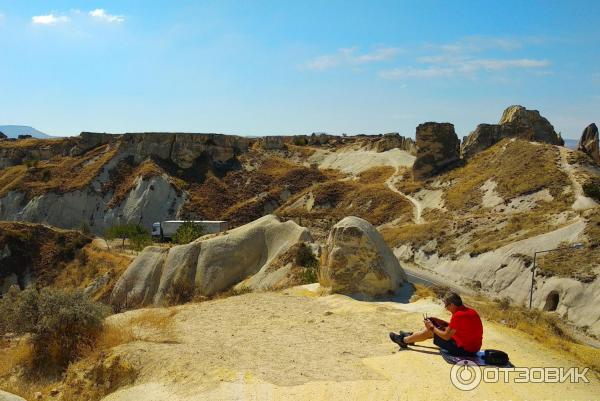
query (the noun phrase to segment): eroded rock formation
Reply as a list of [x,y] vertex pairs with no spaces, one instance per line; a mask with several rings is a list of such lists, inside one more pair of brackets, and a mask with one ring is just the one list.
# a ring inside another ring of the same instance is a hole
[[331,287],[333,292],[348,294],[380,295],[396,291],[406,280],[405,274],[396,258],[377,230],[366,220],[352,216],[343,219],[332,228],[322,254],[319,281],[322,286]]
[[481,124],[477,126],[475,130],[465,137],[461,148],[462,158],[467,159],[479,152],[493,145],[504,138],[518,138],[557,145],[565,144],[560,135],[555,132],[553,127],[547,119],[540,115],[539,111],[535,110],[530,110],[518,105],[514,105],[505,109],[498,124]]
[[600,163],[599,136],[598,130],[597,126],[593,122],[584,129],[579,142],[577,149],[587,154],[598,163]]
[[372,140],[370,148],[378,152],[384,152],[393,149],[398,148],[404,150],[413,155],[416,154],[416,146],[415,141],[410,138],[404,137],[396,133],[388,133],[383,135],[378,139]]
[[262,278],[256,283],[257,287],[263,279],[270,282],[268,276],[276,270],[270,269],[272,261],[298,242],[313,241],[307,229],[299,226],[292,221],[282,222],[274,215],[267,215],[253,222],[229,231],[225,234],[203,237],[189,244],[176,246],[171,248],[155,247],[147,247],[132,263],[118,281],[111,295],[111,303],[120,308],[183,302],[192,295],[202,295],[209,296],[229,288],[255,274],[260,273]]
[[416,159],[413,166],[413,177],[420,180],[431,177],[448,168],[459,161],[460,157],[460,141],[455,133],[453,124],[445,123],[428,122],[419,125],[416,129]]

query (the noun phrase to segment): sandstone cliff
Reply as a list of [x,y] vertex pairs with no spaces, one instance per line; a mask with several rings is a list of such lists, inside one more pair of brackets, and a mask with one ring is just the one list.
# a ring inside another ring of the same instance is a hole
[[505,109],[498,124],[481,124],[463,140],[461,148],[462,157],[466,159],[498,142],[503,138],[518,138],[557,145],[564,145],[564,141],[554,130],[554,128],[547,119],[540,115],[539,111],[535,110],[530,110],[518,105],[514,105]]

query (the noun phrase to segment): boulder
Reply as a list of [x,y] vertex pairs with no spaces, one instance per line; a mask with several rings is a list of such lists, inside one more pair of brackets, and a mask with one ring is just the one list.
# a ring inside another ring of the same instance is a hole
[[514,105],[505,109],[498,124],[481,124],[462,141],[461,152],[463,158],[467,159],[479,152],[493,145],[504,138],[519,138],[527,140],[547,143],[557,145],[564,145],[564,141],[554,130],[554,128],[547,119],[540,115],[539,111],[535,110],[529,110],[519,105]]
[[4,133],[0,131],[0,140],[6,139],[8,138]]
[[406,280],[406,276],[399,263],[379,232],[366,220],[352,216],[343,219],[332,228],[322,254],[319,275],[319,283],[323,286],[331,288],[333,292],[348,294],[379,295],[397,291]]
[[442,123],[428,122],[419,125],[416,129],[416,159],[413,165],[413,175],[415,179],[425,179],[435,175],[448,168],[459,161],[460,157],[460,141],[455,133],[453,124],[447,123]]
[[25,399],[16,395],[0,390],[0,401],[26,401]]
[[587,154],[594,160],[598,163],[600,163],[599,136],[598,130],[597,126],[593,122],[584,129],[579,142],[577,149]]
[[147,247],[131,264],[119,279],[111,295],[110,303],[118,308],[124,308],[149,305],[160,305],[184,302],[194,295],[210,296],[230,288],[236,284],[260,272],[263,278],[272,273],[271,264],[277,257],[299,242],[313,242],[307,229],[299,226],[292,221],[282,222],[274,215],[268,215],[245,225],[221,234],[204,236],[189,244],[176,246],[171,248]]

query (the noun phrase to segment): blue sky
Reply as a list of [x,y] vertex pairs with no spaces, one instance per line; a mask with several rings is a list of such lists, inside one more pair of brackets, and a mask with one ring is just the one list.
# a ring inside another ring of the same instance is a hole
[[162,131],[211,132],[251,135],[327,132],[339,134],[396,132],[413,137],[416,125],[426,121],[454,122],[458,136],[467,135],[479,122],[495,123],[507,105],[519,104],[540,110],[566,138],[577,138],[588,123],[600,121],[600,1],[256,1],[40,1],[0,0],[0,124],[28,124],[52,135],[73,135],[85,130],[108,132]]

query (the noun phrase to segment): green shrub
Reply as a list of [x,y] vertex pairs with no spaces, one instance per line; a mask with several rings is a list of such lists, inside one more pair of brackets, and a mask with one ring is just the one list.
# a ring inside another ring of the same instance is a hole
[[151,235],[147,232],[143,231],[145,232],[140,233],[136,233],[136,234],[130,237],[131,248],[137,251],[139,251],[143,249],[147,246],[152,245],[153,241]]
[[204,235],[204,231],[200,225],[195,223],[191,221],[186,221],[178,228],[176,232],[172,238],[173,242],[180,244],[187,244]]
[[122,247],[125,243],[125,239],[129,239],[131,241],[134,248],[142,248],[152,242],[149,234],[144,228],[139,225],[127,224],[122,224],[109,227],[105,233],[105,237],[110,240],[118,238],[122,240]]
[[4,332],[9,331],[18,334],[30,333],[33,352],[32,367],[42,372],[49,372],[57,370],[63,371],[72,360],[76,358],[84,347],[91,347],[102,330],[102,322],[108,311],[106,307],[92,301],[80,292],[67,293],[63,291],[46,288],[38,292],[35,288],[30,288],[20,292],[9,292],[7,296],[0,300],[0,327]]
[[303,284],[310,284],[318,282],[318,275],[317,268],[315,267],[306,267],[301,270],[300,275],[300,283]]
[[295,264],[302,267],[300,274],[300,278],[301,284],[309,284],[314,283],[318,281],[318,261],[306,243],[300,243],[297,250],[295,257]]

